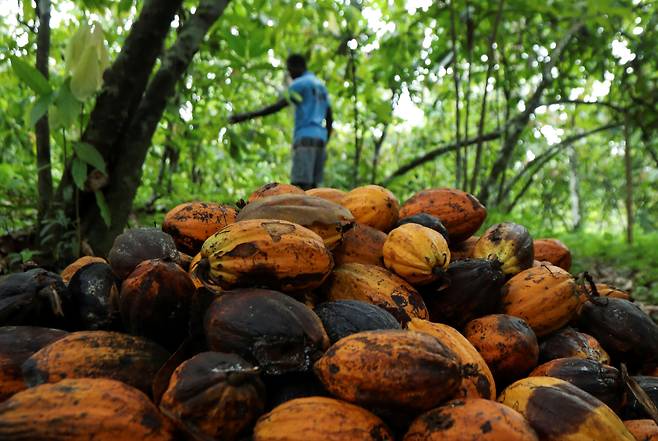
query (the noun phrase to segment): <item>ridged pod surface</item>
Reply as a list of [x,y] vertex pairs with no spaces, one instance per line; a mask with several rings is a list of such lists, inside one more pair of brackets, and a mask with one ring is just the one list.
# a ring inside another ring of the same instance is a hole
[[638,419],[636,420],[625,420],[624,424],[634,437],[638,441],[658,441],[658,426],[655,421],[648,419]]
[[16,441],[116,441],[120,440],[143,441],[174,441],[173,426],[158,410],[145,395],[136,389],[118,381],[103,379],[79,378],[81,379],[66,379],[54,384],[41,385],[18,393],[0,405],[0,439]]
[[422,411],[427,410],[453,397],[458,391],[461,380],[457,356],[437,339],[424,333],[399,330],[379,330],[353,334],[338,341],[315,363],[315,372],[330,393],[341,399],[368,407]]
[[403,218],[423,212],[438,217],[447,229],[450,237],[450,243],[454,245],[468,238],[478,230],[486,218],[487,210],[473,195],[456,189],[444,188],[429,189],[418,192],[404,203],[400,210],[400,217]]
[[509,222],[505,222],[491,226],[481,235],[473,250],[472,255],[475,258],[497,260],[502,263],[502,271],[508,275],[514,275],[532,266],[534,258],[533,247],[533,240],[526,228],[521,225]]
[[518,381],[506,388],[497,401],[513,408],[524,416],[535,430],[542,441],[635,441],[633,437],[616,414],[602,402],[591,395],[563,380],[550,377],[530,377]]
[[278,375],[284,373],[310,370],[314,361],[318,359],[329,345],[329,341],[320,319],[310,308],[287,295],[272,290],[256,289],[240,289],[226,292],[214,300],[206,312],[204,323],[205,334],[210,349],[214,351],[235,353],[256,364],[267,374]]
[[60,274],[62,281],[66,284],[68,284],[70,280],[77,271],[83,267],[92,263],[108,263],[105,259],[101,257],[91,256],[84,256],[77,259],[62,270]]
[[590,394],[602,401],[612,409],[616,411],[620,408],[623,395],[624,389],[620,372],[614,367],[602,364],[596,361],[582,358],[560,358],[548,362],[538,366],[528,376],[545,376],[559,378],[568,382]]
[[249,203],[264,197],[277,195],[284,194],[305,194],[304,190],[294,185],[290,184],[281,183],[275,182],[265,184],[260,187],[253,192],[248,198]]
[[317,306],[314,310],[321,320],[332,344],[344,337],[356,333],[364,331],[382,329],[400,329],[400,324],[391,314],[381,307],[365,302],[353,300],[337,300],[323,303]]
[[337,266],[348,263],[355,263],[384,266],[382,250],[387,237],[386,233],[364,224],[355,223],[354,227],[344,233],[342,241],[337,247],[331,250]]
[[444,277],[440,279],[435,283],[422,288],[421,292],[426,305],[429,311],[431,321],[445,323],[461,329],[469,321],[497,311],[500,303],[501,295],[501,289],[506,280],[500,268],[500,262],[481,259],[466,259],[450,263]]
[[540,364],[554,359],[561,358],[576,357],[589,359],[597,361],[603,364],[610,364],[610,357],[597,340],[593,337],[587,334],[577,331],[570,327],[566,327],[561,330],[547,337],[540,345]]
[[393,441],[394,437],[382,420],[368,411],[355,405],[331,398],[321,397],[297,398],[276,407],[269,413],[262,416],[258,421],[254,429],[253,436],[253,441]]
[[462,380],[456,398],[473,398],[496,399],[496,385],[492,374],[486,362],[471,343],[455,329],[447,325],[413,318],[407,325],[407,329],[412,331],[423,332],[433,336],[455,353],[461,368]]
[[540,441],[535,432],[523,416],[510,407],[486,399],[473,398],[469,399],[452,401],[438,408],[431,410],[420,416],[413,422],[404,438],[404,441],[533,441]]
[[235,440],[262,414],[265,404],[265,388],[259,377],[257,369],[236,354],[230,354],[214,352],[203,352],[184,362],[176,369],[171,377],[169,386],[160,403],[160,409],[188,433],[199,438],[219,439],[229,441]]
[[29,358],[32,354],[51,343],[66,336],[68,333],[61,330],[48,328],[25,326],[8,326],[4,327],[0,327],[0,403],[15,393],[27,388],[23,378],[21,367],[24,361]]
[[447,242],[441,234],[431,229],[415,223],[406,223],[390,231],[382,249],[385,266],[403,278],[410,283],[422,285],[430,283],[438,279],[444,272],[450,261],[450,253]]
[[354,218],[348,209],[336,203],[315,196],[292,194],[285,194],[265,197],[248,204],[238,214],[237,221],[241,221],[253,219],[275,219],[289,221],[303,226],[318,234],[323,240],[326,247],[332,249],[341,242],[344,232],[350,229],[354,223]]
[[342,190],[328,187],[322,187],[310,189],[305,191],[306,194],[312,196],[319,197],[332,202],[339,203],[347,192]]
[[530,268],[519,273],[510,279],[504,286],[502,290],[502,311],[506,314],[513,315],[524,319],[531,326],[537,337],[542,337],[566,325],[576,313],[579,305],[579,296],[574,278],[567,271],[555,266],[542,266]]
[[520,378],[537,365],[539,349],[535,334],[525,321],[517,317],[501,314],[493,314],[473,320],[466,325],[464,335],[483,357],[497,381],[504,383]]
[[606,297],[596,302],[588,301],[581,307],[578,318],[579,327],[596,338],[607,351],[613,356],[648,362],[658,360],[658,325],[637,305],[627,300],[611,297]]
[[235,222],[237,213],[233,207],[221,204],[195,201],[180,204],[169,211],[165,216],[162,226],[162,230],[171,235],[180,251],[193,255],[199,252],[201,247],[206,239],[219,230],[227,225]]
[[108,254],[108,260],[115,274],[121,279],[125,279],[141,262],[151,259],[159,259],[176,262],[179,260],[179,252],[172,237],[168,234],[156,228],[133,228],[125,231],[115,238],[113,245]]
[[384,308],[403,324],[415,317],[425,319],[429,317],[427,309],[420,295],[408,282],[387,270],[378,266],[349,263],[337,267],[332,273],[327,282],[322,288],[328,300],[356,300],[368,302]]
[[302,291],[319,287],[333,268],[333,258],[325,246],[321,237],[312,231],[300,225],[285,221],[256,219],[242,221],[229,225],[206,240],[201,251],[202,259],[197,268],[196,274],[209,288],[217,290],[251,286],[266,286],[286,292]]
[[572,257],[569,248],[563,243],[557,239],[548,238],[534,240],[534,259],[540,261],[547,261],[556,266],[560,267],[566,271],[570,271],[572,262]]
[[190,304],[196,288],[189,275],[179,266],[175,263],[155,259],[142,262],[135,269],[122,283],[119,299],[121,315],[125,327],[131,334],[145,336],[171,349],[175,349],[188,335],[190,315]]
[[358,187],[350,191],[341,199],[340,203],[349,210],[354,216],[355,220],[359,223],[367,225],[382,231],[387,232],[395,226],[398,220],[399,202],[393,193],[383,187],[375,185],[365,185],[367,186]]
[[22,369],[26,384],[31,387],[44,383],[55,383],[66,378],[108,378],[121,381],[146,393],[150,393],[152,381],[156,373],[169,357],[169,353],[157,344],[142,338],[120,333],[103,331],[79,331],[70,334],[42,348],[27,359],[23,365]]

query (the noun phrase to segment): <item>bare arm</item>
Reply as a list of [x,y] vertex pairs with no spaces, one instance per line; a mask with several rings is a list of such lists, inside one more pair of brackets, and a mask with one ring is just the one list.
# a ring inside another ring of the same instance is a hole
[[255,111],[232,115],[229,120],[232,123],[237,123],[251,119],[272,114],[277,112],[281,110],[289,105],[289,101],[284,98],[282,98],[275,103]]
[[327,142],[328,142],[330,138],[332,133],[333,117],[333,112],[331,106],[328,106],[326,112],[325,118],[326,122],[327,136]]

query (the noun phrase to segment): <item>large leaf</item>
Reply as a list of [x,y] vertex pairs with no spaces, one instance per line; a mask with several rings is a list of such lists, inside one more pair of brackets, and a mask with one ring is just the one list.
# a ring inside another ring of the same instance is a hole
[[72,161],[71,172],[75,185],[81,190],[84,190],[84,187],[87,176],[87,164],[75,156]]
[[100,191],[95,191],[96,202],[98,207],[102,218],[106,226],[109,227],[111,226],[111,217],[110,210],[103,193]]
[[84,20],[74,35],[70,38],[66,49],[65,58],[66,65],[65,66],[67,72],[72,73],[77,65],[81,60],[85,48],[86,48],[91,37],[91,31],[89,26]]
[[13,57],[12,56],[11,61],[12,68],[17,77],[31,88],[37,95],[42,96],[51,94],[52,90],[48,80],[34,67],[19,58]]
[[84,49],[81,59],[74,67],[72,73],[70,87],[73,94],[79,101],[84,101],[95,94],[102,84],[101,72],[98,58],[98,52],[95,45],[89,44]]
[[30,126],[34,126],[40,118],[47,114],[49,107],[53,100],[53,94],[49,94],[38,97],[35,102],[30,112],[30,120],[29,122]]
[[94,167],[106,175],[107,173],[105,162],[102,156],[94,146],[90,144],[83,142],[75,142],[74,147],[75,153],[77,157],[86,163]]
[[62,127],[67,128],[73,124],[82,111],[82,103],[71,93],[70,86],[70,79],[67,79],[60,87],[53,102],[54,107],[51,113],[51,120],[54,128],[58,128]]

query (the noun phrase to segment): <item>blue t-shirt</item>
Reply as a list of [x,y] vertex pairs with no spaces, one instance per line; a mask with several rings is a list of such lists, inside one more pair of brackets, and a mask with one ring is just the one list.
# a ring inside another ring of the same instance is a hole
[[289,87],[290,98],[295,105],[295,117],[294,142],[305,137],[327,141],[327,131],[323,123],[329,103],[327,90],[323,84],[310,72],[306,71],[304,74],[294,80]]

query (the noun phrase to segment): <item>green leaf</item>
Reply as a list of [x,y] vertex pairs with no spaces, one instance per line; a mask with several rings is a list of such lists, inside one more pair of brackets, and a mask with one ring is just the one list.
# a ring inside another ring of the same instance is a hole
[[78,100],[83,101],[92,96],[99,90],[102,84],[102,72],[98,57],[98,51],[96,45],[88,41],[79,62],[73,67],[70,87],[73,94]]
[[22,3],[22,13],[23,17],[22,17],[25,22],[27,22],[35,17],[35,10],[32,4],[32,0],[23,0]]
[[87,164],[75,156],[72,161],[71,173],[76,186],[81,190],[84,190],[84,187],[87,176]]
[[110,210],[103,193],[100,191],[95,191],[96,202],[98,207],[100,211],[101,216],[106,226],[109,227],[111,226],[111,221]]
[[53,102],[54,107],[51,115],[51,119],[54,127],[59,128],[63,127],[68,128],[75,122],[81,111],[81,102],[76,99],[71,92],[70,87],[70,79],[67,79],[60,87]]
[[103,173],[107,175],[106,167],[105,162],[102,156],[94,146],[88,143],[82,142],[75,142],[74,145],[74,150],[77,157],[86,163],[94,167]]
[[50,105],[53,99],[53,94],[41,96],[36,100],[30,112],[30,120],[29,122],[30,126],[34,126],[40,118],[47,114]]
[[19,58],[11,57],[11,62],[12,68],[16,76],[30,87],[37,95],[42,96],[53,93],[51,87],[47,79],[34,67]]

